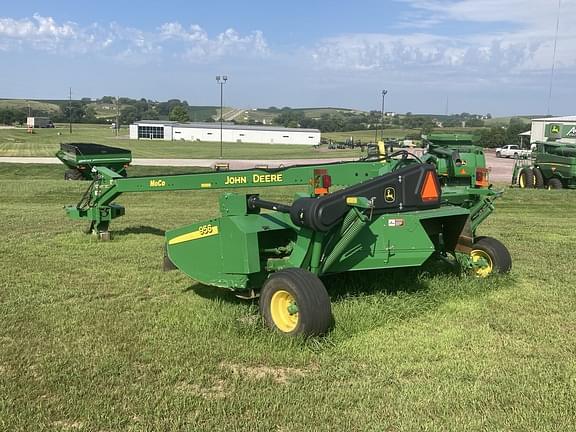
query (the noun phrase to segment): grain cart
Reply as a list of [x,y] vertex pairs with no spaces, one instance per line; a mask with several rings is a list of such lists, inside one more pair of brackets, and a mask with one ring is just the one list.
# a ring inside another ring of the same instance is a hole
[[[354,271],[417,267],[434,256],[459,262],[471,272],[479,276],[510,271],[511,259],[506,247],[496,239],[476,236],[476,228],[493,210],[492,202],[499,194],[489,188],[475,188],[464,186],[442,188],[434,167],[411,158],[406,152],[382,160],[348,162],[280,168],[124,178],[109,167],[95,166],[96,177],[78,204],[65,208],[70,218],[89,222],[88,230],[102,239],[110,239],[110,223],[114,218],[124,215],[124,208],[114,202],[122,193],[135,192],[223,189],[219,202],[221,216],[167,231],[165,235],[165,266],[177,268],[195,280],[207,285],[233,290],[241,298],[260,298],[261,313],[269,326],[285,334],[317,335],[328,331],[331,320],[331,308],[328,294],[320,276]],[[258,193],[228,192],[233,189],[257,188],[260,193],[268,187],[298,185],[304,189],[289,203],[271,202]]]
[[474,187],[488,187],[488,170],[486,166],[485,156],[482,147],[475,145],[479,138],[478,136],[468,134],[433,133],[423,137],[423,141],[427,144],[427,149],[425,153],[422,157],[422,161],[433,164],[436,168],[442,185],[448,185],[452,186],[461,185],[468,185]]
[[517,160],[514,167],[512,179],[512,184],[517,185],[521,188],[547,188],[549,189],[576,188],[576,143],[571,142],[553,141],[547,142],[536,142],[536,148],[533,150],[531,159],[523,160]]
[[59,150],[56,154],[57,158],[69,168],[64,175],[65,180],[92,180],[97,173],[91,169],[96,166],[101,166],[108,167],[124,177],[127,175],[126,168],[132,161],[131,152],[125,149],[90,143],[62,143]]

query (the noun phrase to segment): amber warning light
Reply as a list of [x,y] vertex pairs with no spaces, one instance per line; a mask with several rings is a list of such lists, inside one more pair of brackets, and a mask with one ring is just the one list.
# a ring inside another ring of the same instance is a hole
[[420,196],[423,202],[435,201],[439,199],[440,195],[439,185],[434,172],[429,170],[427,173],[421,189]]

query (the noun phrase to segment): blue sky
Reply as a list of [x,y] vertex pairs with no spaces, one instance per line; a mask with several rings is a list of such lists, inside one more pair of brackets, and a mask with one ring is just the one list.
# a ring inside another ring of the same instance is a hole
[[225,73],[230,77],[225,89],[225,104],[243,108],[277,106],[332,106],[379,110],[381,89],[387,89],[386,110],[420,113],[469,112],[499,115],[524,114],[573,114],[576,91],[576,0],[562,0],[551,105],[548,100],[558,0],[481,0],[303,1],[199,2],[175,0],[168,2],[130,2],[101,0],[97,2],[31,1],[23,5],[11,1],[0,9],[0,98],[65,98],[71,86],[75,97],[114,95],[161,100],[178,97],[194,105],[216,105],[220,94],[214,76]]

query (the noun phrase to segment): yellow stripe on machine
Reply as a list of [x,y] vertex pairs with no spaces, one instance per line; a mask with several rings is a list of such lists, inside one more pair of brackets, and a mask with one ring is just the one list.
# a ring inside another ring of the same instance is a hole
[[211,188],[212,184],[210,183],[201,183],[201,188]]
[[198,230],[185,234],[175,237],[167,242],[170,245],[178,244],[183,242],[195,240],[202,238],[219,234],[218,226],[212,226],[214,225],[202,225]]

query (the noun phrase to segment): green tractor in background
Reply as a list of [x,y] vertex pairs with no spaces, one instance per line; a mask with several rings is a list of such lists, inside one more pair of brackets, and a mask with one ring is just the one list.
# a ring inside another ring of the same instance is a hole
[[514,167],[512,179],[512,185],[517,185],[521,188],[539,188],[558,189],[567,188],[572,189],[576,188],[576,142],[552,141],[546,142],[535,142],[535,148],[532,152],[531,159],[521,160],[517,160]]
[[431,164],[435,166],[442,186],[456,186],[489,187],[489,181],[488,172],[483,148],[475,144],[480,140],[478,136],[470,134],[446,133],[433,133],[422,136],[424,144],[427,144],[427,150],[421,158],[422,162]]
[[128,175],[126,169],[132,161],[132,156],[130,151],[126,149],[91,143],[61,143],[59,151],[54,155],[68,168],[64,174],[64,180],[93,180],[97,174],[92,168],[95,166],[106,167],[125,177]]

